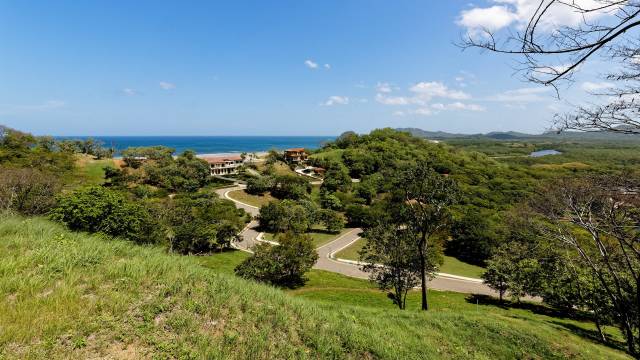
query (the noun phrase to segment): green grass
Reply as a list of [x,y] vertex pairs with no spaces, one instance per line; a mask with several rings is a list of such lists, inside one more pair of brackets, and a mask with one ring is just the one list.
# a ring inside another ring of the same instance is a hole
[[336,253],[335,257],[343,259],[358,261],[359,259],[359,252],[365,244],[366,239],[360,238],[353,243],[349,246]]
[[236,200],[253,206],[260,207],[275,199],[271,195],[267,194],[263,195],[264,196],[252,195],[247,193],[243,190],[236,190],[228,193],[228,196]]
[[325,160],[334,161],[339,161],[342,159],[342,155],[344,151],[344,149],[334,149],[332,150],[324,151],[319,153],[310,155],[310,158],[325,159]]
[[111,159],[94,160],[93,157],[85,155],[77,155],[76,168],[73,174],[68,180],[69,187],[74,188],[83,185],[100,185],[104,183],[105,177],[104,179],[105,173],[104,168],[110,166],[115,168],[115,162]]
[[[321,229],[315,229],[307,233],[307,235],[310,235],[313,240],[314,246],[317,248],[331,241],[336,239],[352,229],[344,229],[339,234],[326,232]],[[263,238],[269,241],[277,241],[277,236],[272,233],[264,233]]]
[[595,343],[587,337],[594,330],[590,324],[539,314],[529,309],[504,309],[491,305],[476,305],[466,301],[464,295],[431,292],[433,311],[421,312],[412,309],[404,311],[395,310],[384,296],[365,281],[314,271],[309,274],[310,282],[304,288],[288,292],[242,280],[227,273],[246,254],[238,252],[226,252],[206,257],[170,255],[161,247],[139,246],[123,241],[70,232],[46,220],[2,217],[0,223],[0,359],[164,358],[259,359],[340,358],[420,359],[424,358],[467,359],[560,358],[596,359],[628,359],[624,353]]
[[448,256],[444,256],[444,260],[443,264],[440,269],[440,272],[456,275],[474,278],[480,278],[485,271],[482,267],[466,263],[459,260],[454,257]]
[[[482,267],[477,266],[463,262],[453,257],[448,256],[444,256],[444,262],[440,269],[440,272],[456,275],[475,278],[480,278],[484,271]],[[365,244],[365,239],[359,239],[351,245],[337,253],[335,257],[350,260],[359,260],[359,252]]]

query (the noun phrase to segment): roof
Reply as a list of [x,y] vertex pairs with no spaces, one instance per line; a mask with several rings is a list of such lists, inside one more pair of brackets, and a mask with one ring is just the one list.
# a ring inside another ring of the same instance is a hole
[[287,149],[284,151],[291,152],[303,152],[306,150],[303,148],[290,148],[292,149]]
[[203,157],[201,158],[211,164],[214,163],[223,163],[226,161],[241,161],[243,157],[239,156],[219,156],[215,157]]

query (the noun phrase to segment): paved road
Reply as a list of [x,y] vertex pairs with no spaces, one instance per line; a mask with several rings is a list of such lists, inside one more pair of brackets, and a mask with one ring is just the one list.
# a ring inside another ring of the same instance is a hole
[[[361,229],[353,229],[343,234],[335,240],[317,248],[319,258],[314,268],[339,273],[347,276],[364,279],[368,278],[368,274],[361,270],[357,264],[337,260],[333,258],[334,254],[360,238]],[[440,273],[433,280],[429,281],[429,288],[433,289],[466,293],[493,295],[497,297],[497,293],[481,282],[454,276],[448,274]],[[257,241],[256,239],[259,233],[256,229],[258,225],[257,220],[252,220],[240,234],[241,240],[234,244],[240,250],[248,251]],[[244,185],[235,187],[220,189],[216,191],[219,196],[233,201],[237,207],[242,208],[254,217],[259,213],[259,208],[240,202],[229,197],[227,193],[236,190],[244,189]]]

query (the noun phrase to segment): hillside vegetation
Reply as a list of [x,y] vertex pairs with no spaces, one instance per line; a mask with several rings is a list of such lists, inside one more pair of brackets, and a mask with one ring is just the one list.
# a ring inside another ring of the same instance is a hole
[[0,222],[0,316],[0,358],[157,358],[388,358],[401,359],[424,358],[479,358],[483,359],[540,358],[626,358],[624,353],[594,343],[567,330],[568,324],[559,319],[557,323],[469,310],[430,312],[395,311],[375,307],[353,306],[294,297],[274,288],[248,282],[200,265],[197,257],[168,255],[162,247],[136,245],[129,242],[72,232],[41,218],[1,217]]

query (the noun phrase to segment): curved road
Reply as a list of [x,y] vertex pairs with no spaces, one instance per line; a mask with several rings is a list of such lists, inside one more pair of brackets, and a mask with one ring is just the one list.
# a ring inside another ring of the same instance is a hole
[[[338,237],[338,238],[316,249],[320,257],[313,268],[337,273],[352,277],[366,279],[369,275],[361,270],[357,262],[348,261],[335,259],[334,254],[346,247],[360,238],[361,229],[353,229]],[[439,290],[478,294],[492,295],[497,296],[497,293],[484,284],[478,279],[472,279],[443,273],[439,273],[433,280],[429,281],[429,288]],[[239,249],[250,252],[250,248],[257,243],[256,237],[260,234],[256,229],[258,225],[257,220],[252,220],[240,234],[241,240],[233,245]],[[235,186],[235,187],[219,189],[215,191],[221,198],[225,198],[234,202],[238,208],[242,208],[255,218],[259,212],[259,208],[236,200],[228,196],[228,192],[244,189],[244,186]]]

